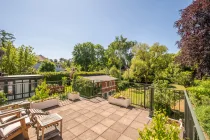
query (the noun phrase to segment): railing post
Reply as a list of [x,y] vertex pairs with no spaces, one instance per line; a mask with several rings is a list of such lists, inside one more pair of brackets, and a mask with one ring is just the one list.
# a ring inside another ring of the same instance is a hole
[[144,108],[146,108],[146,99],[145,101],[146,95],[146,85],[144,83]]
[[150,108],[149,117],[152,117],[153,116],[153,112],[154,108],[153,110],[154,104],[154,87],[151,87],[150,98]]

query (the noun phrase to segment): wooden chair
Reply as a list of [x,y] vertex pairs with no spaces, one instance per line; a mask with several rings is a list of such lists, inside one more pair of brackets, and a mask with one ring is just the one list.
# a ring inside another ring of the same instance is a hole
[[2,114],[1,113],[0,117],[6,117],[8,116],[15,115],[20,118],[18,118],[13,120],[5,123],[4,124],[0,124],[0,135],[1,139],[7,140],[11,140],[12,139],[18,135],[22,133],[24,137],[24,139],[29,139],[28,134],[28,128],[30,127],[31,121],[30,123],[30,119],[27,115],[20,117],[21,116],[21,112],[19,111],[15,111],[17,112],[13,112]]
[[30,109],[28,110],[30,118],[32,122],[32,126],[36,127],[35,126],[35,125],[37,122],[36,116],[41,115],[42,116],[50,114],[48,113],[50,112],[46,112],[42,110],[38,109]]

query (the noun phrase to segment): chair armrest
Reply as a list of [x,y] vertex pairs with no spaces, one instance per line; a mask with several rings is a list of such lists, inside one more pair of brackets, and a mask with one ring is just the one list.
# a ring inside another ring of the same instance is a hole
[[0,118],[2,118],[13,115],[20,116],[22,110],[15,110],[17,111],[7,112],[0,114]]
[[25,111],[27,109],[20,108],[16,108],[18,109],[14,109],[3,111],[2,111],[0,115],[2,114],[15,112],[20,111]]
[[[13,120],[3,124],[0,124],[0,128],[6,127],[7,126],[11,124],[13,124],[20,121],[24,121],[25,123],[25,118],[29,117],[27,116],[23,116],[23,117]],[[22,125],[22,124],[21,123],[21,125]]]
[[16,104],[12,104],[1,106],[0,109],[1,110],[7,109],[11,107],[11,108],[15,108],[19,106],[17,103]]

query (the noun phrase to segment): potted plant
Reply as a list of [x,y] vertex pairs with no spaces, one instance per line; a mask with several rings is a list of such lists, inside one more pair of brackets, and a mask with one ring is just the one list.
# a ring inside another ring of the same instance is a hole
[[42,84],[38,86],[35,90],[35,95],[34,95],[28,100],[31,101],[31,108],[39,109],[43,109],[58,105],[59,102],[58,101],[57,95],[56,94],[54,95],[49,96],[50,90],[47,85],[46,82],[45,80],[44,82],[40,83]]
[[128,107],[130,104],[131,103],[130,99],[125,96],[121,95],[123,94],[118,93],[114,95],[108,97],[108,102],[112,104],[118,105],[124,107]]
[[70,93],[68,93],[68,99],[73,100],[73,101],[79,99],[80,97],[80,96],[79,92],[74,91]]

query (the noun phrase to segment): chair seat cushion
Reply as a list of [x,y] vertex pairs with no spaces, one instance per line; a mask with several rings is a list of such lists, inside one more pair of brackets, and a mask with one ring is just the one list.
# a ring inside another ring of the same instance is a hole
[[4,123],[9,121],[10,120],[14,119],[16,116],[17,115],[12,115],[10,116],[6,116],[8,117],[1,118],[1,121]]
[[[7,126],[3,128],[0,128],[0,136],[2,137],[6,137],[7,136],[21,127],[21,125],[20,121],[15,123],[14,123]],[[30,119],[28,116],[26,119],[25,117],[25,122],[26,124],[30,124]]]

